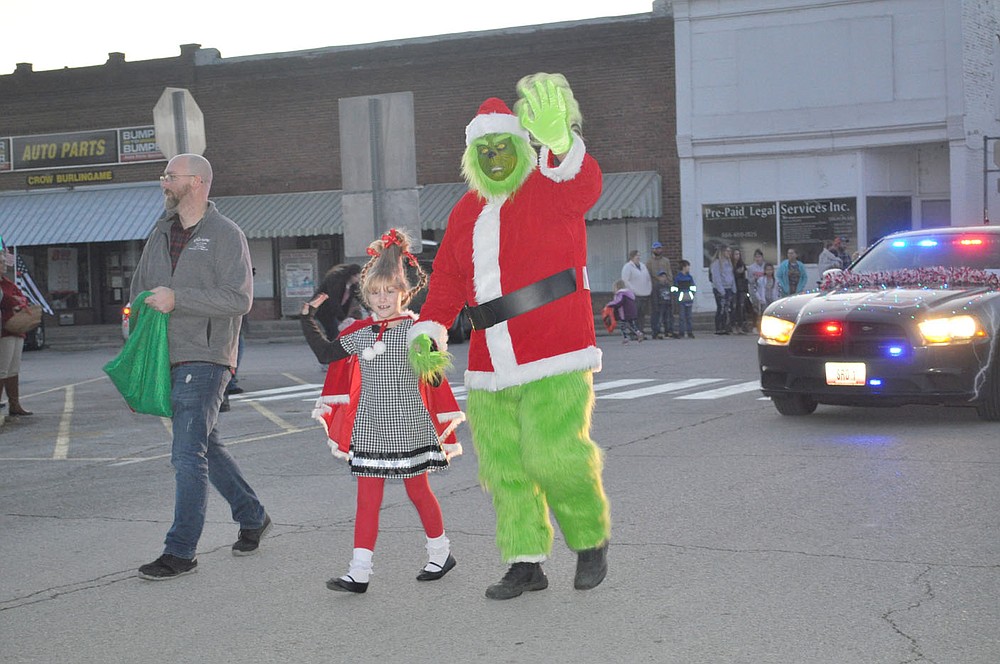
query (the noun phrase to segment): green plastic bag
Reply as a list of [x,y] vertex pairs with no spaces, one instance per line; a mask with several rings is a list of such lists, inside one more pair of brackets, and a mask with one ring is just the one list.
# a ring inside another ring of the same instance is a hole
[[168,417],[172,417],[171,394],[171,375],[167,331],[170,316],[148,307],[144,300],[152,293],[145,291],[137,296],[132,304],[132,314],[129,321],[129,335],[119,355],[104,366],[104,370],[132,410],[139,413]]

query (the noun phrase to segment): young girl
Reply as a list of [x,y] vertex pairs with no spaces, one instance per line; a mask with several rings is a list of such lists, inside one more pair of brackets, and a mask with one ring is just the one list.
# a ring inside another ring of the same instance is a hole
[[[450,458],[462,453],[453,431],[464,418],[445,380],[435,387],[419,382],[409,363],[406,336],[416,316],[403,308],[428,279],[409,250],[409,237],[394,229],[371,244],[367,252],[373,257],[361,272],[361,293],[373,316],[344,329],[338,338],[328,341],[313,316],[328,295],[320,294],[303,306],[301,322],[305,337],[320,363],[330,363],[324,389],[313,415],[325,425],[334,455],[347,459],[358,486],[353,558],[346,575],[327,581],[330,590],[365,593],[372,570],[372,558],[378,531],[379,512],[386,478],[401,478],[421,520],[427,539],[428,562],[416,578],[421,581],[439,580],[457,564],[444,531],[441,508],[428,483],[427,472],[447,467]],[[405,273],[404,258],[418,272],[419,284],[411,289]]]
[[644,340],[644,335],[637,325],[638,317],[638,309],[633,291],[628,288],[624,280],[619,279],[614,282],[613,287],[615,291],[614,297],[605,307],[611,307],[615,312],[616,319],[621,322],[620,326],[623,336],[623,344],[629,344],[630,334],[640,342]]
[[775,270],[773,264],[767,262],[764,267],[764,273],[757,282],[755,291],[757,303],[757,318],[758,328],[763,311],[773,302],[781,297],[780,286],[775,276]]

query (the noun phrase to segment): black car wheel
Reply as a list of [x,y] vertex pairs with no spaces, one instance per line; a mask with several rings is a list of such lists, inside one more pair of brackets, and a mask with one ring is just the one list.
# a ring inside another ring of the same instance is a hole
[[772,396],[772,402],[779,413],[785,416],[802,416],[811,414],[817,409],[817,402],[806,396],[795,394],[797,395],[779,396]]
[[1000,421],[1000,363],[995,356],[986,374],[987,377],[981,389],[980,398],[976,406],[977,416],[986,421]]

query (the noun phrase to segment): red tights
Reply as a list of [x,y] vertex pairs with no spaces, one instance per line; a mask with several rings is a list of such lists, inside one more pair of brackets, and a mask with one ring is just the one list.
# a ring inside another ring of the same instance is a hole
[[[358,477],[357,504],[355,526],[354,547],[374,550],[379,528],[379,514],[384,492],[384,478],[368,477]],[[432,538],[441,536],[444,532],[442,512],[439,504],[429,485],[426,472],[420,475],[403,479],[407,494],[417,511],[427,537]]]

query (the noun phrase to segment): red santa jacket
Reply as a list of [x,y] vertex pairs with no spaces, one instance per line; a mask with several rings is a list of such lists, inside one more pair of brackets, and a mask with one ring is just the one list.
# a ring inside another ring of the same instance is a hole
[[470,190],[454,207],[434,264],[427,298],[421,310],[419,322],[409,331],[409,339],[426,333],[442,348],[447,348],[447,330],[466,301],[471,306],[491,300],[571,268],[577,272],[577,291],[489,328],[472,332],[465,387],[493,391],[576,370],[601,370],[601,351],[596,345],[593,311],[586,271],[587,246],[584,214],[595,204],[601,193],[602,177],[598,163],[587,153],[582,139],[578,135],[564,161],[555,167],[547,148],[541,148],[541,169],[534,171],[512,196],[486,201]]
[[[360,369],[357,356],[352,355],[342,360],[330,363],[323,389],[312,413],[313,418],[321,422],[326,430],[329,444],[334,455],[340,458],[349,458],[350,442],[361,389]],[[421,382],[420,391],[424,404],[430,415],[443,450],[449,459],[462,454],[462,447],[453,432],[466,417],[459,408],[446,379],[439,386],[433,387]],[[369,318],[353,324],[342,331],[340,335],[346,335],[375,323]]]

